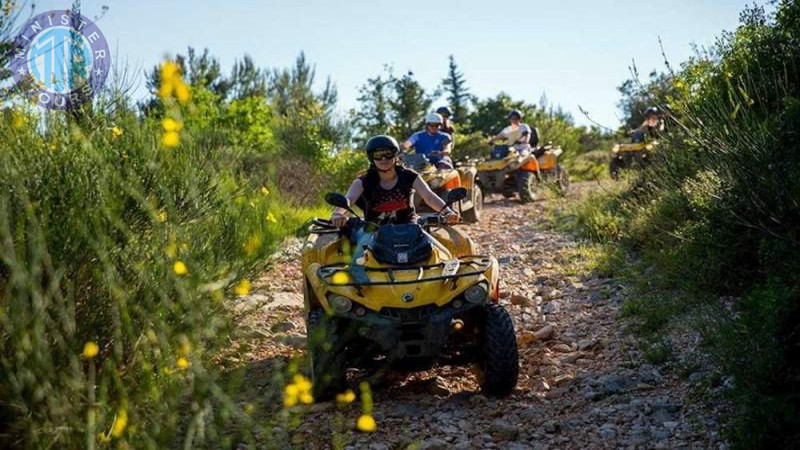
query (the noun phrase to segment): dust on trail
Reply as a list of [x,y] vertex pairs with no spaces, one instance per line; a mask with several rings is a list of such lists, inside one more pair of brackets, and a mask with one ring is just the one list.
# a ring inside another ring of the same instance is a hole
[[[517,389],[508,398],[496,399],[479,395],[476,380],[469,367],[438,367],[426,372],[393,376],[373,391],[378,432],[366,435],[352,430],[361,409],[358,401],[344,408],[326,402],[312,406],[298,427],[279,426],[272,438],[278,448],[333,448],[334,438],[349,448],[399,449],[418,442],[421,449],[500,448],[504,449],[625,448],[724,448],[715,412],[702,410],[687,400],[694,382],[672,367],[646,364],[637,338],[625,330],[626,319],[619,318],[625,288],[617,281],[583,271],[585,253],[574,237],[554,230],[546,217],[547,199],[525,205],[495,197],[486,202],[482,223],[469,226],[469,233],[483,251],[498,258],[501,268],[501,301],[514,317],[520,353],[520,377]],[[248,388],[242,399],[259,404],[266,415],[277,411],[269,406],[280,403],[270,372],[303,353],[305,346],[299,254],[300,242],[293,242],[276,256],[276,265],[257,282],[255,292],[243,305],[257,305],[241,322],[255,330],[251,351],[246,355]],[[591,183],[580,183],[574,186],[571,200],[594,187]],[[691,353],[694,347],[689,343],[675,352]]]

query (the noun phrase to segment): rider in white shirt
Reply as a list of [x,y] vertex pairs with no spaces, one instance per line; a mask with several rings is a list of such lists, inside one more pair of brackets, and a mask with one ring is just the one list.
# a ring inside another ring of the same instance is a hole
[[537,145],[538,137],[533,136],[532,128],[528,125],[522,122],[523,114],[518,110],[512,110],[507,116],[511,123],[492,139],[505,139],[508,144],[521,153],[530,151],[531,147],[530,139],[533,137],[534,140],[533,145]]

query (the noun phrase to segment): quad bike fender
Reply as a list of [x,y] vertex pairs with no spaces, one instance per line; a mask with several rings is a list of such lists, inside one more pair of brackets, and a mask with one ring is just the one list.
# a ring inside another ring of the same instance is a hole
[[540,169],[540,167],[539,163],[536,158],[531,157],[528,161],[521,165],[519,169],[524,171],[537,173]]

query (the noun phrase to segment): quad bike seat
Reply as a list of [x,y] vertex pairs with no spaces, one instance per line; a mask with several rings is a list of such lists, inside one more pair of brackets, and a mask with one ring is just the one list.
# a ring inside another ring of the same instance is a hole
[[401,265],[418,263],[431,257],[434,248],[427,235],[423,232],[422,227],[417,224],[382,225],[376,235],[371,250],[376,259],[385,264]]

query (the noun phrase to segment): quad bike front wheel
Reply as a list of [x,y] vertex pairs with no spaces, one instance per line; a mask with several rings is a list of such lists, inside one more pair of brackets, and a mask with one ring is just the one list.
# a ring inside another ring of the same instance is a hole
[[474,191],[473,202],[473,207],[463,213],[463,218],[465,222],[472,223],[476,223],[480,221],[481,217],[482,210],[483,204],[483,196],[481,188],[476,185],[473,187]]
[[491,303],[486,305],[482,315],[483,325],[480,329],[479,338],[479,353],[478,370],[481,387],[483,392],[488,395],[501,397],[510,394],[517,384],[519,367],[519,359],[514,327],[512,320],[508,312],[498,304]]
[[536,191],[538,182],[536,173],[522,170],[518,172],[517,181],[517,189],[521,202],[526,203],[531,202],[536,200]]
[[307,334],[307,348],[311,379],[313,384],[312,393],[315,400],[327,400],[344,391],[346,382],[344,336],[339,335],[340,330],[336,321],[326,315],[322,308],[313,308],[308,313],[306,322]]

